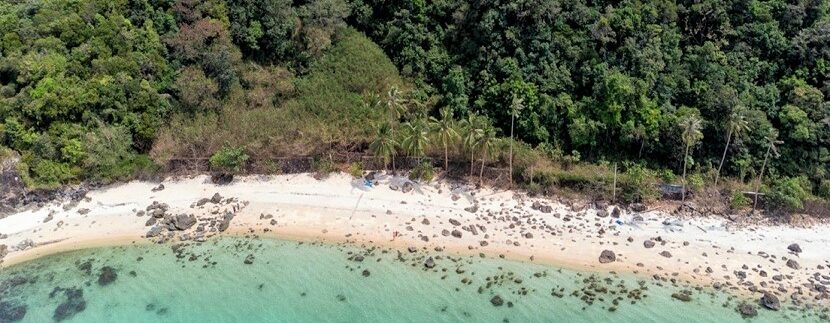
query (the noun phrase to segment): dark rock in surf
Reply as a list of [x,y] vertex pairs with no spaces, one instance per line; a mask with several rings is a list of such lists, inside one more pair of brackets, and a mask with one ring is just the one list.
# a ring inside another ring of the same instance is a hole
[[757,311],[755,307],[749,304],[743,303],[738,306],[737,310],[741,315],[744,318],[751,318],[757,316]]
[[504,303],[504,301],[501,296],[497,295],[494,295],[490,300],[491,304],[494,306],[498,307],[503,305]]
[[764,292],[764,293],[760,300],[761,305],[768,309],[776,311],[780,309],[781,305],[779,299],[773,294],[768,292]]

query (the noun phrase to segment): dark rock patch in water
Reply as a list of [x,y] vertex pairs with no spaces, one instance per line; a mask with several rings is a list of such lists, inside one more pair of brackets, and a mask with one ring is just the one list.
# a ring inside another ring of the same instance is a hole
[[55,296],[58,292],[63,292],[66,298],[65,301],[58,305],[54,312],[53,317],[54,320],[59,322],[73,317],[78,313],[83,312],[86,308],[86,302],[83,296],[83,290],[76,288],[69,288],[65,289],[58,287],[50,293],[50,298]]
[[114,268],[113,268],[109,266],[105,266],[101,268],[101,271],[98,278],[98,284],[101,286],[105,286],[110,284],[116,280],[117,278],[117,273]]
[[27,310],[27,305],[19,305],[4,301],[0,301],[0,322],[14,322],[21,321],[25,317]]

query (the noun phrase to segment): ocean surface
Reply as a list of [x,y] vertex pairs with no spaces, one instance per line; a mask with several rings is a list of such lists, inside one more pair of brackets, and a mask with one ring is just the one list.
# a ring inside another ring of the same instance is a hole
[[[533,264],[471,256],[453,256],[430,250],[409,251],[252,238],[232,238],[226,237],[199,244],[175,245],[147,245],[90,249],[51,256],[0,270],[0,319],[23,315],[22,322],[424,322],[741,322],[820,321],[826,309],[770,311],[758,308],[758,317],[745,320],[735,309],[741,300],[711,291],[659,285],[653,281],[624,275],[586,273]],[[683,302],[670,296],[685,291],[690,294],[691,301]],[[433,258],[434,268],[428,270],[424,265],[428,256]]]

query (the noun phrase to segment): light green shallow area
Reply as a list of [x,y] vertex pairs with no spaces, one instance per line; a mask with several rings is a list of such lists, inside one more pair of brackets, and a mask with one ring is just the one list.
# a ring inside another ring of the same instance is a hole
[[[751,320],[743,319],[735,310],[739,301],[720,293],[693,291],[691,302],[681,302],[669,296],[682,288],[659,286],[651,281],[643,282],[632,276],[581,273],[547,266],[497,259],[451,256],[424,250],[413,253],[388,250],[239,237],[215,239],[202,244],[191,244],[174,251],[170,244],[102,248],[65,253],[4,269],[0,273],[0,296],[5,303],[28,308],[22,322],[53,322],[56,308],[68,299],[65,289],[83,290],[84,310],[66,318],[64,322],[502,322],[739,322],[821,321],[820,315],[827,310],[786,310],[775,312],[759,309],[759,316]],[[103,266],[113,267],[118,277],[106,286],[98,283]],[[583,290],[593,283],[595,298],[590,306],[583,298]],[[422,264],[427,255],[435,258],[436,268],[427,271]],[[494,306],[490,300],[497,294],[505,301],[502,306]],[[637,291],[646,296],[638,300],[631,297]],[[358,254],[364,256],[363,262],[351,259]],[[249,255],[253,256],[251,264],[244,264]],[[88,273],[83,268],[91,260]]]

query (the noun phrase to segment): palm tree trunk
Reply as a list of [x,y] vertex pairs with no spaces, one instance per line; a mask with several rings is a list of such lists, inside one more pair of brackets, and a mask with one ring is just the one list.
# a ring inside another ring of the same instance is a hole
[[719,184],[718,183],[720,173],[725,160],[732,135],[732,130],[730,129],[728,133],[727,140],[722,157],[722,158],[719,165],[718,170],[716,174],[715,185]]
[[481,166],[480,168],[479,181],[479,185],[483,185],[483,171],[485,162],[486,152],[482,152]]
[[511,112],[511,132],[510,137],[511,135],[509,158],[509,171],[510,187],[512,187],[513,181],[513,148],[514,126],[514,121],[515,117]]
[[645,139],[642,139],[641,137],[641,143],[638,154],[638,159],[640,159],[642,155],[642,152],[644,147]]
[[448,171],[448,148],[446,142],[444,144],[445,162],[445,171]]
[[690,145],[688,144],[687,143],[684,158],[684,162],[682,180],[682,202],[685,202],[686,190],[686,175],[687,167],[688,153]]
[[753,206],[753,212],[756,210],[759,192],[762,179],[766,164],[767,164],[768,158],[770,152],[772,147],[772,143],[770,143],[768,147],[768,149],[765,155],[765,157],[756,185]]
[[472,150],[471,153],[471,161],[470,172],[469,176],[471,177],[473,176],[474,168],[474,150]]

